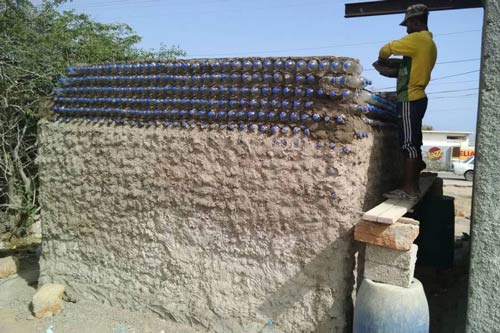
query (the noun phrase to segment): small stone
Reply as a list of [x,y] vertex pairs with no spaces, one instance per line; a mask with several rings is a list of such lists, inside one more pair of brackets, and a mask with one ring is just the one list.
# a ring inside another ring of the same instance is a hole
[[33,236],[37,238],[42,238],[42,232],[41,221],[37,221],[33,223],[29,229],[29,233]]
[[32,303],[33,307],[33,312],[36,318],[42,318],[49,317],[58,313],[62,312],[64,308],[63,298],[64,290],[64,286],[60,284],[45,284],[39,289],[33,297]]
[[18,259],[16,257],[8,256],[10,257],[0,258],[0,278],[4,278],[8,277],[17,273],[19,265]]

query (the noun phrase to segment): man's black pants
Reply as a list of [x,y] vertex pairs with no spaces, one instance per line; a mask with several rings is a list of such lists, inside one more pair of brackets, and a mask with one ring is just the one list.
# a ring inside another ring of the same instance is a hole
[[427,97],[414,101],[398,102],[397,105],[399,136],[399,140],[400,146],[405,158],[409,158],[422,159],[421,147],[423,143],[422,142],[422,120],[426,112],[428,101]]

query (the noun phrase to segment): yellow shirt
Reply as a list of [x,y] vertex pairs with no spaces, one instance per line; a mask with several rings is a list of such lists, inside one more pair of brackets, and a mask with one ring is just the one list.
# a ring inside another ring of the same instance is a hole
[[403,60],[399,72],[397,82],[397,91],[398,101],[414,101],[426,97],[425,89],[430,80],[432,70],[435,64],[437,56],[437,49],[432,37],[432,32],[426,31],[416,32],[409,34],[401,39],[393,41],[383,46],[379,53],[379,57],[386,59],[393,55],[403,55]]

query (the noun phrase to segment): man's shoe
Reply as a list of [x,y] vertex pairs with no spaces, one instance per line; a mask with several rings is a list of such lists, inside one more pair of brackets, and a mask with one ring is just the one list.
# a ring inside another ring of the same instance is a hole
[[420,197],[420,193],[418,192],[408,193],[400,189],[396,189],[389,192],[383,194],[383,196],[387,198],[388,199],[395,199],[412,200],[416,200]]
[[399,189],[396,189],[389,192],[383,194],[384,197],[388,199],[399,199],[401,195],[401,192],[405,192]]

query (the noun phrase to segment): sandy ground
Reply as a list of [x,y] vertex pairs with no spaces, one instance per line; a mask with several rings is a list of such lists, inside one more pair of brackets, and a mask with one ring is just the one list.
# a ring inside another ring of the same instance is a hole
[[[159,333],[176,332],[183,333],[202,332],[191,327],[165,321],[152,314],[146,314],[128,311],[114,307],[82,301],[77,303],[65,302],[65,310],[56,316],[44,319],[37,319],[32,316],[29,306],[37,287],[39,268],[36,246],[15,251],[15,255],[20,259],[20,269],[17,275],[0,280],[0,333],[52,333],[140,333]],[[12,254],[7,252],[2,251],[1,255]]]
[[[20,270],[18,275],[0,281],[0,333],[50,333],[140,333],[162,333],[172,332],[181,333],[202,332],[194,328],[163,320],[152,314],[137,313],[101,304],[90,303],[83,301],[76,303],[66,302],[64,312],[51,318],[37,319],[32,316],[29,306],[36,289],[39,271],[36,246],[15,250],[15,254],[20,260]],[[452,269],[442,270],[426,267],[417,268],[416,276],[424,283],[431,315],[431,333],[464,333],[468,272],[468,260],[470,225],[470,212],[472,192],[472,183],[446,173],[440,175],[444,180],[444,194],[455,197],[455,209],[456,213],[455,234],[456,243],[455,256],[455,265]],[[11,254],[5,251],[0,251],[2,257]]]

